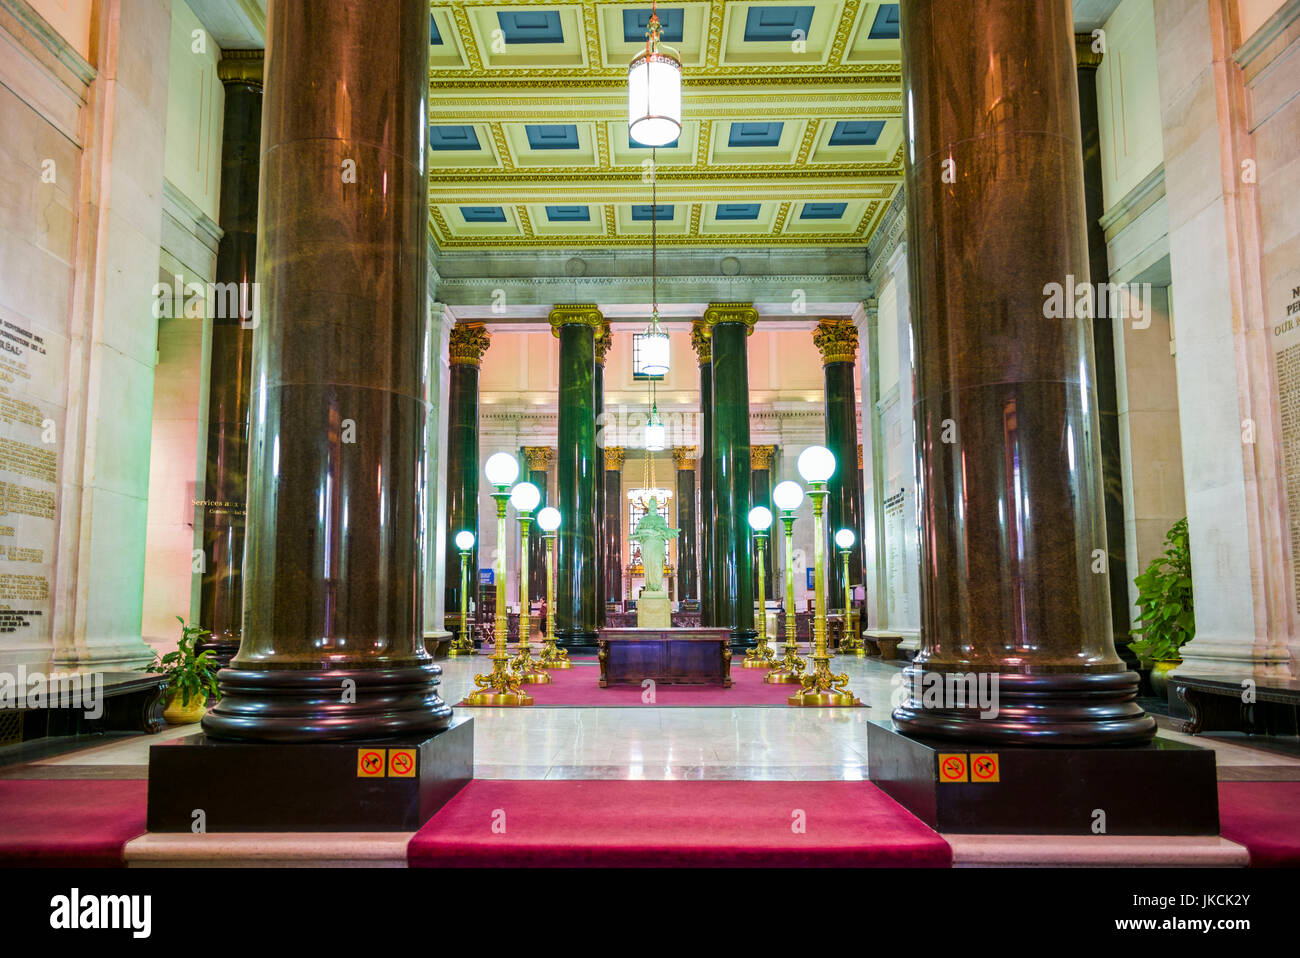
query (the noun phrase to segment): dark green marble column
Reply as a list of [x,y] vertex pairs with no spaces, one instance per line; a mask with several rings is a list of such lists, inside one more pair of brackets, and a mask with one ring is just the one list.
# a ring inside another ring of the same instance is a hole
[[[604,627],[606,622],[607,602],[618,597],[620,591],[616,583],[611,589],[609,572],[611,559],[609,552],[610,530],[608,524],[607,491],[606,476],[599,475],[596,484],[596,602],[598,627]],[[595,336],[593,381],[596,423],[598,440],[605,423],[604,410],[604,366],[607,353],[613,339],[609,321],[603,320]]]
[[225,90],[220,207],[219,217],[223,235],[219,244],[214,279],[216,283],[237,283],[241,307],[247,306],[250,314],[214,316],[212,329],[203,507],[203,545],[205,560],[200,587],[199,626],[212,633],[198,645],[199,651],[211,651],[223,667],[238,651],[242,632],[243,564],[246,514],[246,478],[248,458],[249,403],[254,318],[251,313],[256,275],[257,216],[262,96],[263,51],[231,51],[217,65]]
[[700,434],[699,485],[697,518],[700,577],[699,582],[699,597],[701,605],[701,622],[703,626],[714,626],[714,593],[717,577],[714,564],[714,551],[713,547],[715,523],[713,485],[713,371],[711,345],[702,321],[696,321],[692,328],[692,343],[699,361],[700,393]]
[[[546,596],[545,538],[537,523],[532,521],[529,526],[529,596],[534,601]],[[522,449],[528,465],[528,480],[541,491],[541,501],[533,515],[552,503],[548,487],[548,473],[555,451],[549,447],[527,446]]]
[[564,305],[553,308],[548,318],[559,341],[559,413],[557,459],[557,489],[562,520],[557,539],[557,584],[556,617],[557,642],[561,647],[580,650],[594,650],[598,625],[597,594],[597,527],[596,498],[601,459],[597,456],[595,416],[595,337],[603,321],[595,305]]
[[428,236],[426,112],[430,19],[426,0],[356,0],[326,4],[269,4],[257,246],[261,312],[253,346],[243,637],[239,652],[218,678],[223,697],[201,721],[207,736],[249,741],[312,742],[365,739],[437,731],[449,724],[453,711],[438,695],[440,670],[424,648],[421,538]]
[[751,493],[747,340],[757,320],[757,311],[750,304],[712,304],[706,309],[703,321],[710,337],[713,363],[713,476],[716,520],[714,565],[721,593],[715,593],[714,625],[731,629],[733,647],[744,648],[752,646],[757,633],[754,626],[754,585],[752,569],[752,543],[748,520]]
[[828,576],[828,609],[836,610],[844,609],[843,562],[838,547],[834,545],[834,535],[841,528],[852,529],[856,538],[849,560],[849,577],[852,584],[862,584],[862,545],[864,538],[862,518],[862,484],[858,464],[857,403],[855,385],[855,368],[858,340],[856,327],[851,320],[821,320],[814,333],[814,342],[823,356],[826,422],[826,444],[836,458],[836,469],[828,484],[827,511],[827,555],[835,559],[835,572]]
[[683,603],[695,603],[699,601],[699,578],[698,531],[696,475],[696,458],[698,446],[673,447],[672,452],[677,471],[677,527],[680,531],[678,542],[678,600]]
[[622,472],[626,450],[622,447],[606,447],[603,452],[604,468],[602,483],[604,489],[603,508],[601,514],[601,536],[604,541],[605,564],[601,576],[604,580],[604,595],[611,600],[622,600],[624,596],[623,576],[622,511]]
[[468,585],[471,618],[476,618],[480,603],[478,576],[481,532],[479,524],[480,454],[479,443],[479,377],[481,360],[490,345],[490,336],[482,324],[471,323],[454,326],[449,335],[448,449],[447,472],[447,518],[446,539],[449,558],[444,569],[445,620],[449,629],[459,634],[461,602],[461,580],[460,551],[453,546],[457,532],[467,530],[475,534],[475,544],[470,554]]
[[[771,467],[775,451],[775,445],[751,445],[751,508],[761,505],[773,511],[773,516],[777,517],[777,511],[773,508],[771,500]],[[766,599],[774,599],[774,584],[773,577],[775,568],[773,543],[777,536],[769,534],[764,540],[764,582],[759,593]]]

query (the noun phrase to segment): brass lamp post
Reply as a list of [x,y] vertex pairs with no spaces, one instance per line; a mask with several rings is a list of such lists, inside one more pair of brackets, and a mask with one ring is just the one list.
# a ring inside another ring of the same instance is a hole
[[786,639],[783,649],[783,658],[778,662],[774,662],[775,668],[763,679],[767,684],[800,683],[802,673],[806,666],[806,661],[798,655],[797,630],[794,601],[793,538],[794,515],[804,497],[803,488],[796,482],[787,480],[777,485],[772,492],[772,502],[780,510],[785,535]]
[[850,559],[853,546],[856,540],[854,532],[847,528],[842,528],[835,533],[835,543],[839,548],[843,563],[844,631],[839,650],[847,654],[851,652],[860,657],[865,656],[865,649],[857,630],[851,601],[850,570]]
[[538,513],[537,521],[544,534],[546,548],[547,586],[545,637],[542,651],[539,656],[539,665],[548,670],[573,668],[572,663],[569,659],[567,651],[556,646],[554,597],[555,585],[554,551],[557,531],[561,523],[561,515],[557,508],[547,506]]
[[523,482],[512,488],[510,500],[517,512],[520,525],[521,541],[521,557],[519,566],[520,636],[517,652],[509,665],[524,684],[547,684],[553,680],[532,658],[530,637],[531,629],[530,598],[528,592],[528,537],[533,511],[540,502],[540,490],[530,482]]
[[758,636],[756,646],[747,653],[743,662],[743,667],[772,669],[775,665],[772,651],[768,643],[766,629],[766,606],[762,584],[765,580],[764,557],[768,533],[773,517],[771,511],[763,506],[756,506],[749,512],[748,521],[753,531],[754,549],[757,560],[757,572],[759,588]]
[[801,678],[802,690],[788,698],[788,704],[795,706],[852,706],[860,703],[848,688],[848,674],[833,674],[829,667],[830,656],[827,646],[827,576],[824,535],[824,508],[828,482],[836,466],[834,454],[823,446],[808,447],[799,457],[797,467],[802,477],[809,483],[814,515],[815,593],[816,609],[814,635],[813,670]]
[[471,625],[468,616],[468,586],[469,562],[475,541],[474,533],[463,529],[455,536],[455,543],[461,554],[461,597],[460,634],[452,643],[448,654],[452,656],[476,655]]
[[505,707],[530,706],[535,703],[533,697],[520,689],[520,677],[509,669],[508,640],[508,622],[505,591],[506,563],[506,508],[511,496],[509,489],[519,474],[519,465],[514,456],[506,453],[496,453],[488,459],[484,469],[488,480],[497,490],[491,494],[497,505],[498,533],[498,553],[496,575],[496,610],[491,672],[487,675],[476,675],[474,681],[479,690],[466,697],[465,703],[471,706],[500,706]]

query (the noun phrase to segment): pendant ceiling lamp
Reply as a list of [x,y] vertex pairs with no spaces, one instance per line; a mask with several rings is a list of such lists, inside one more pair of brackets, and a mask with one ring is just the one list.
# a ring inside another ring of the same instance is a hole
[[631,62],[628,73],[629,134],[632,140],[644,146],[655,147],[667,145],[677,139],[681,130],[681,59],[674,49],[660,44],[662,28],[654,4],[648,23],[646,46]]

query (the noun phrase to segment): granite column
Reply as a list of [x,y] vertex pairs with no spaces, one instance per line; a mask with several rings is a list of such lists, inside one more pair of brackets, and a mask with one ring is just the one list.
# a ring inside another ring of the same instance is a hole
[[594,649],[598,625],[596,544],[597,538],[596,496],[600,466],[597,456],[595,414],[595,340],[604,320],[595,305],[559,305],[552,309],[548,318],[559,341],[559,412],[557,462],[557,487],[562,523],[558,533],[556,621],[558,645],[570,649]]
[[696,457],[698,449],[694,446],[681,446],[671,449],[676,467],[677,527],[680,531],[678,546],[678,601],[682,603],[698,603],[699,595],[698,518],[696,512]]
[[253,346],[244,626],[240,651],[218,678],[224,697],[202,720],[209,737],[282,742],[344,740],[440,730],[451,721],[452,710],[438,695],[440,669],[424,649],[421,579],[421,465],[425,440],[424,365],[427,251],[426,106],[430,19],[424,0],[319,4],[271,3],[268,12],[257,274],[263,307]]
[[603,451],[604,469],[601,485],[604,491],[601,525],[605,562],[601,573],[605,583],[604,594],[607,601],[621,601],[624,596],[623,580],[622,511],[622,473],[625,457],[625,448],[608,446]]
[[214,279],[217,284],[235,284],[237,307],[233,315],[222,310],[213,318],[209,380],[208,418],[203,499],[203,536],[204,564],[201,581],[199,626],[211,632],[196,648],[211,652],[223,667],[238,652],[242,628],[242,606],[252,346],[255,324],[257,218],[263,71],[263,51],[232,51],[217,64],[225,95],[223,129],[220,222],[223,232],[218,248]]
[[[481,538],[479,520],[480,461],[479,384],[481,360],[490,345],[490,335],[481,323],[469,323],[453,326],[449,339],[448,435],[446,542],[454,544],[456,535],[463,530],[474,534],[475,542],[470,554],[467,588],[471,621],[479,618],[480,596],[478,575]],[[444,606],[456,632],[460,630],[461,590],[461,569],[458,561],[446,563],[444,569]]]
[[700,400],[700,430],[699,487],[697,516],[699,567],[699,593],[702,626],[715,626],[714,593],[717,578],[714,562],[714,536],[715,524],[713,478],[713,368],[711,344],[702,321],[696,321],[692,328],[691,341],[699,360]]
[[864,536],[862,521],[863,486],[859,466],[855,374],[858,339],[856,325],[850,320],[821,320],[814,333],[814,342],[823,357],[826,444],[836,458],[836,469],[828,483],[827,514],[828,555],[835,557],[836,574],[828,577],[828,608],[845,609],[842,563],[838,548],[832,544],[835,533],[842,528],[852,529],[856,541],[849,558],[849,582],[855,584],[863,583],[862,551]]
[[[541,494],[541,500],[534,514],[552,504],[548,483],[549,470],[555,450],[542,446],[526,446],[523,450],[528,467],[528,481],[537,487]],[[546,595],[545,540],[544,534],[535,522],[529,524],[529,571],[528,594],[533,600]]]
[[[617,598],[622,593],[618,581],[610,576],[611,556],[609,552],[610,534],[606,476],[598,475],[596,486],[596,603],[598,628],[606,624],[607,603]],[[604,406],[604,368],[606,356],[612,340],[612,331],[608,320],[603,320],[595,335],[593,381],[598,458],[602,444],[601,439],[606,422]]]
[[[923,646],[909,669],[910,693],[893,717],[903,732],[973,742],[1058,745],[1107,744],[1150,740],[1156,725],[1135,702],[1137,679],[1114,652],[1108,578],[1093,571],[1094,553],[1106,549],[1091,319],[1055,307],[1046,291],[1089,273],[1072,17],[1069,0],[1042,0],[973,6],[946,0],[915,0],[901,6],[904,97],[912,110],[905,159],[909,235],[927,240],[908,244],[916,389],[914,401],[922,514]],[[921,700],[923,674],[996,674],[1000,708],[983,719],[978,705],[946,702],[935,708]]]

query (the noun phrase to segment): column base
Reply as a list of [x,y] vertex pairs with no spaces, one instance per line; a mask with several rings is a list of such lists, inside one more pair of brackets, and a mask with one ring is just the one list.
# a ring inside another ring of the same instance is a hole
[[202,719],[202,728],[211,738],[263,743],[334,742],[438,732],[450,723],[453,709],[437,695],[442,667],[431,664],[401,669],[348,669],[324,670],[274,669],[224,669],[217,675],[222,698]]
[[757,634],[757,630],[753,629],[730,630],[730,638],[731,646],[733,651],[746,651],[756,646]]
[[217,637],[210,636],[206,639],[196,644],[195,648],[197,653],[211,652],[221,668],[229,667],[230,662],[238,653],[241,641],[236,637],[221,636]]
[[[1154,737],[1157,723],[1136,702],[1139,677],[1133,672],[1018,674],[986,673],[943,673],[912,665],[903,670],[908,698],[892,712],[894,721],[903,734],[953,741],[1010,745],[1093,746],[1146,743]],[[984,704],[965,704],[978,695]],[[960,679],[974,680],[974,689]]]
[[581,654],[595,654],[597,650],[598,631],[574,631],[566,632],[557,630],[556,637],[556,646],[560,648]]

